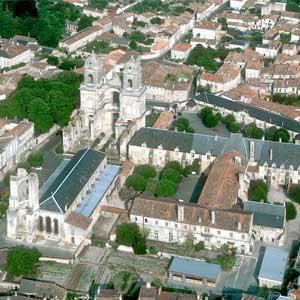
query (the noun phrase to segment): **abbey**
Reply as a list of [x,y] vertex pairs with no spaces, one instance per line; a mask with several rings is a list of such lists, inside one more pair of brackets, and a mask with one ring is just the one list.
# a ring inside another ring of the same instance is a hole
[[80,108],[74,115],[68,126],[63,129],[63,142],[64,152],[73,152],[91,145],[95,140],[100,142],[102,146],[112,135],[117,141],[128,126],[128,124],[133,122],[135,130],[145,126],[145,89],[142,83],[142,74],[140,58],[139,54],[135,52],[121,52],[116,51],[102,58],[93,53],[90,57],[86,59],[84,70],[84,81],[81,85],[80,90]]

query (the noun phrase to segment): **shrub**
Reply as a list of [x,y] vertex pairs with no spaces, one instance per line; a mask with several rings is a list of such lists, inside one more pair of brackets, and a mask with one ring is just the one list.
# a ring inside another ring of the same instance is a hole
[[148,250],[149,252],[149,254],[156,255],[157,255],[158,252],[155,246],[150,246]]
[[286,202],[286,220],[289,221],[295,219],[297,215],[297,211],[295,206],[294,204],[290,202]]
[[248,191],[249,199],[250,200],[259,201],[264,200],[264,202],[267,202],[268,187],[266,183],[262,180],[253,180],[250,182],[250,186]]
[[183,169],[182,174],[183,176],[187,177],[192,174],[193,169],[192,165],[189,165],[187,166]]
[[31,167],[38,167],[42,165],[44,161],[43,156],[44,155],[40,152],[31,152],[33,153],[29,153],[31,154],[29,155],[27,160]]
[[57,57],[53,56],[49,56],[47,59],[47,63],[51,65],[57,66],[59,63],[59,59]]
[[198,242],[195,246],[195,251],[199,252],[200,251],[205,249],[205,245],[203,241]]

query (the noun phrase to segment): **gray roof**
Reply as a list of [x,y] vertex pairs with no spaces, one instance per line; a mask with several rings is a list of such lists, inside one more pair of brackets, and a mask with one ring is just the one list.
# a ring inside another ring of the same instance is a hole
[[207,93],[203,93],[194,97],[194,100],[203,102],[212,105],[216,107],[220,107],[234,112],[239,112],[243,111],[247,112],[250,116],[254,118],[277,126],[282,127],[295,132],[300,132],[300,123],[295,120],[281,115],[261,108],[256,107],[246,103],[234,101],[223,97]]
[[284,276],[287,263],[288,259],[288,252],[284,250],[276,248],[267,247],[265,251],[262,263],[258,277],[258,279],[262,279],[274,281],[278,282],[279,286],[282,283]]
[[86,184],[90,178],[94,173],[105,156],[103,153],[90,149],[86,149],[78,152],[76,154],[70,161],[49,187],[40,199],[40,209],[56,212],[65,213],[67,208],[70,206]]
[[[142,128],[137,131],[130,141],[129,145],[141,146],[145,142],[147,147],[155,149],[161,145],[163,149],[173,151],[177,146],[180,152],[189,153],[193,150],[198,154],[205,154],[210,152],[213,157],[232,150],[236,150],[249,159],[250,153],[250,143],[253,142],[254,146],[254,160],[261,165],[266,164],[271,167],[274,163],[278,169],[283,164],[287,169],[291,166],[296,170],[300,165],[300,145],[298,144],[275,142],[255,139],[245,138],[240,134],[234,134],[232,133],[230,137],[224,137],[202,134],[196,134],[172,131],[150,128]],[[272,148],[272,160],[270,160],[270,151]]]
[[218,279],[221,269],[219,265],[197,260],[178,257],[174,257],[169,268],[169,272],[176,273],[193,276],[195,277],[208,279],[217,281],[216,280]]
[[285,206],[258,202],[252,201],[248,201],[244,202],[244,211],[253,213],[253,224],[259,226],[283,229],[284,225],[285,215]]

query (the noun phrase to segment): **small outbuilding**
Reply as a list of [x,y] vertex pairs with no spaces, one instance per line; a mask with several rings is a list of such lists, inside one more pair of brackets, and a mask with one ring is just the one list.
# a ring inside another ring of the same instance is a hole
[[283,282],[285,272],[288,261],[288,252],[284,250],[276,248],[267,247],[265,251],[262,263],[258,277],[260,287],[275,288],[280,288]]
[[220,275],[221,270],[220,265],[209,263],[203,261],[178,257],[174,257],[169,268],[168,274],[169,280],[177,281],[182,282],[182,284],[196,285],[215,286]]

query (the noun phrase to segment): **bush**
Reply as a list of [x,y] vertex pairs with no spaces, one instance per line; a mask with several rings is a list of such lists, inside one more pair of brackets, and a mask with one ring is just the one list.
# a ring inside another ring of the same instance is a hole
[[47,59],[47,63],[50,65],[52,65],[57,66],[59,63],[59,59],[57,57],[53,56],[49,56]]
[[248,191],[249,199],[249,200],[258,201],[264,200],[264,202],[267,202],[268,187],[266,183],[262,180],[253,180],[250,182],[250,186]]
[[289,194],[292,200],[300,204],[300,186],[298,185],[292,185],[289,191]]
[[182,173],[183,176],[187,177],[192,174],[193,168],[193,166],[191,165],[186,166],[183,170]]
[[149,254],[156,255],[157,255],[158,252],[155,246],[150,246],[148,250],[149,252]]
[[33,153],[29,153],[31,154],[29,155],[27,160],[31,167],[38,167],[42,165],[44,161],[43,156],[44,155],[40,152],[31,152]]
[[156,171],[154,167],[146,164],[142,164],[144,165],[140,165],[134,168],[134,174],[140,175],[144,177],[145,179],[154,178],[156,175]]
[[37,249],[33,249],[22,247],[13,247],[15,248],[10,248],[8,251],[7,259],[6,270],[7,271],[9,276],[25,276],[34,275],[36,272],[37,264],[41,255],[39,251]]
[[195,246],[195,251],[199,252],[200,251],[204,250],[205,249],[205,245],[203,241],[198,242]]
[[294,204],[290,202],[286,202],[286,220],[289,221],[295,219],[297,215],[297,211],[295,206]]
[[134,189],[136,191],[144,191],[147,183],[147,180],[142,176],[138,174],[133,174],[128,177],[126,181],[126,187]]

